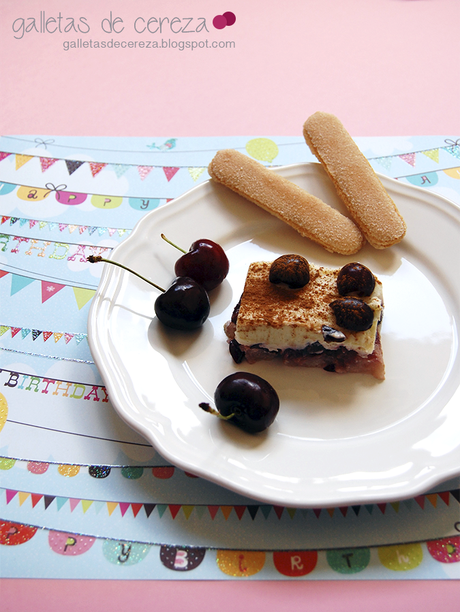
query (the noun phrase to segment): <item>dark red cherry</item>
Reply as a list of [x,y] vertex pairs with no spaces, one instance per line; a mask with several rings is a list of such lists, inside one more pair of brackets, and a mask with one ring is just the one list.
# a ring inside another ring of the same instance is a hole
[[186,276],[192,278],[209,291],[220,285],[227,275],[229,270],[229,262],[224,250],[220,245],[208,239],[200,239],[195,241],[187,252],[171,242],[162,234],[162,238],[184,253],[176,262],[175,267],[175,274],[178,276]]
[[245,372],[238,372],[228,376],[221,381],[215,390],[214,399],[218,414],[207,404],[203,403],[199,406],[209,412],[213,413],[233,423],[245,431],[251,433],[257,433],[265,430],[273,423],[279,410],[279,398],[274,388],[264,379],[254,374]]
[[91,263],[104,262],[119,267],[143,280],[161,292],[154,305],[156,315],[163,324],[169,327],[180,330],[193,330],[203,325],[210,312],[210,304],[209,297],[205,289],[193,279],[185,277],[176,278],[167,290],[141,275],[135,271],[116,261],[105,259],[100,256],[88,256],[87,261]]
[[358,262],[351,262],[342,267],[338,274],[337,281],[337,286],[339,294],[344,296],[355,293],[361,296],[370,296],[374,290],[375,284],[375,278],[372,272],[365,266]]
[[172,328],[182,330],[193,330],[201,327],[209,315],[210,309],[210,304],[209,297],[205,289],[193,279],[188,277],[180,277],[175,279],[169,288],[164,292],[159,295],[155,302],[155,312],[159,320],[165,325]]

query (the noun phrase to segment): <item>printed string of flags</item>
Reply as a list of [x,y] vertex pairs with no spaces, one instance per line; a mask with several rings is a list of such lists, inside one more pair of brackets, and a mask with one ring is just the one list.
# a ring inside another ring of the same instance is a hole
[[137,518],[142,509],[148,519],[156,509],[157,516],[162,519],[168,510],[169,518],[176,519],[180,513],[188,520],[194,512],[201,519],[207,512],[212,520],[221,515],[227,520],[233,511],[240,521],[246,513],[255,521],[257,515],[267,519],[273,512],[280,521],[283,516],[292,519],[299,514],[305,518],[313,516],[319,519],[322,514],[326,513],[332,518],[338,511],[343,518],[350,516],[358,516],[363,508],[371,515],[376,507],[383,515],[391,507],[394,512],[398,513],[402,505],[410,510],[417,507],[424,511],[427,500],[435,509],[440,501],[448,506],[452,498],[460,504],[460,489],[436,493],[420,495],[412,499],[401,502],[394,502],[349,506],[334,508],[299,509],[274,505],[258,504],[236,505],[210,504],[173,504],[105,501],[28,492],[9,488],[3,489],[7,506],[16,498],[20,507],[29,499],[33,510],[41,501],[45,511],[55,502],[58,512],[65,506],[73,513],[79,506],[84,515],[92,507],[98,515],[104,507],[110,517],[117,510],[123,518],[131,508],[132,518]]
[[55,343],[56,343],[63,339],[66,345],[74,339],[77,345],[87,338],[87,333],[55,332],[21,327],[17,327],[3,324],[0,324],[0,337],[1,337],[8,332],[11,332],[11,338],[17,337],[25,340],[29,335],[34,342],[41,337],[45,343],[52,337]]
[[402,154],[391,155],[372,158],[369,158],[369,161],[373,161],[379,164],[386,169],[390,171],[394,159],[400,159],[414,168],[416,165],[417,156],[421,154],[430,159],[436,163],[439,163],[440,155],[440,151],[445,151],[456,158],[460,160],[460,139],[455,140],[445,139],[446,145],[444,146]]
[[4,215],[0,219],[0,225],[9,224],[10,227],[17,225],[21,228],[36,229],[42,230],[46,229],[53,231],[56,229],[63,233],[67,231],[71,234],[76,233],[81,235],[86,232],[91,236],[95,234],[102,236],[107,233],[112,237],[117,234],[120,237],[125,237],[131,233],[131,229],[121,228],[114,228],[103,226],[93,226],[73,224],[35,219]]
[[11,296],[21,291],[33,283],[39,283],[41,287],[41,301],[43,303],[58,293],[63,289],[70,287],[73,291],[74,297],[79,310],[81,310],[91,299],[94,295],[96,290],[62,284],[38,279],[12,273],[4,270],[0,270],[0,279],[9,275],[11,276]]
[[0,151],[0,162],[13,155],[15,159],[15,168],[18,170],[33,159],[38,159],[42,173],[45,172],[57,162],[64,162],[67,171],[70,176],[83,166],[88,167],[94,179],[102,170],[107,169],[115,172],[117,178],[121,178],[129,169],[136,168],[141,180],[145,180],[150,173],[155,169],[161,169],[163,172],[168,182],[172,180],[179,170],[186,168],[194,182],[208,169],[205,167],[179,166],[149,165],[144,165],[74,160],[22,154]]

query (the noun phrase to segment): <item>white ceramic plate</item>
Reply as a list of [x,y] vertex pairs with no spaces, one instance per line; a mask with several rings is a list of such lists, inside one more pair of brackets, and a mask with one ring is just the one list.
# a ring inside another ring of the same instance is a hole
[[[460,474],[460,361],[458,351],[460,311],[460,208],[428,191],[380,177],[405,218],[409,230],[403,242],[380,252],[368,246],[352,258],[332,254],[302,237],[284,223],[221,186],[208,181],[140,220],[132,234],[113,251],[112,258],[129,266],[165,287],[174,279],[173,266],[180,253],[161,239],[161,233],[186,250],[196,238],[210,238],[224,246],[230,261],[230,275],[211,295],[211,315],[201,330],[192,334],[163,329],[153,314],[157,291],[136,277],[106,264],[89,314],[89,338],[91,350],[117,412],[174,465],[254,499],[273,504],[296,507],[323,507],[389,501],[415,496],[446,479]],[[351,260],[360,260],[383,281],[385,304],[382,337],[387,379],[380,383],[368,375],[339,375],[309,368],[288,368],[274,362],[235,366],[229,354],[223,327],[241,293],[250,261],[271,260],[286,252],[295,252],[318,264],[338,267]],[[204,401],[212,402],[215,387],[225,376],[237,370],[252,371],[267,379],[277,390],[282,404],[276,421],[264,434],[252,436],[202,411],[198,405]],[[341,210],[333,186],[318,164],[298,164],[274,170]]]

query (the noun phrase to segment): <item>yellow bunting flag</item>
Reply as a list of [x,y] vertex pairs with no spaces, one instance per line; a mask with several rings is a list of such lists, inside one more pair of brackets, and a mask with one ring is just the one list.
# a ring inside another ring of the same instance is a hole
[[79,310],[80,310],[91,300],[95,293],[95,290],[85,289],[83,288],[73,287],[74,294],[76,299]]

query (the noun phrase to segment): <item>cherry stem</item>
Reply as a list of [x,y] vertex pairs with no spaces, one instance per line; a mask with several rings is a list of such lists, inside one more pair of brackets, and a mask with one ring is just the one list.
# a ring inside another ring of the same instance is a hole
[[185,254],[186,252],[186,251],[177,245],[172,242],[163,234],[161,234],[161,238],[174,247],[178,250]]
[[223,420],[228,420],[235,416],[235,413],[232,413],[226,416],[224,416],[219,412],[211,407],[208,403],[203,402],[198,405],[204,410],[204,411],[218,417]]
[[87,261],[90,263],[96,263],[101,262],[111,264],[115,266],[119,267],[141,279],[154,287],[160,291],[164,293],[166,290],[143,276],[120,263],[115,261],[103,258],[100,256],[94,256],[92,255],[87,257]]

